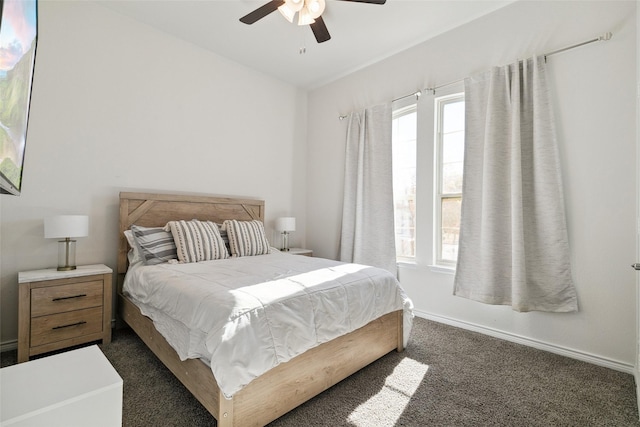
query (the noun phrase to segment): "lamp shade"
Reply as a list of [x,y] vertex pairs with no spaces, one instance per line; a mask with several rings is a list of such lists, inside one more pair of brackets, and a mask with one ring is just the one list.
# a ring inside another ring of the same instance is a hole
[[295,217],[281,217],[276,220],[276,224],[275,226],[276,230],[281,232],[285,232],[295,231],[296,227],[296,224]]
[[83,237],[88,236],[89,223],[88,216],[82,215],[59,215],[45,218],[44,222],[45,238],[60,238]]

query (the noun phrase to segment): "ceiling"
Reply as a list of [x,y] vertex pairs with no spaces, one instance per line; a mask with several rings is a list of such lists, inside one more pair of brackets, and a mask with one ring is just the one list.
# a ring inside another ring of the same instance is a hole
[[[510,4],[516,0],[448,0],[444,1],[426,0],[388,0],[385,5],[379,5],[333,0],[328,0],[323,17],[332,39],[318,45],[309,26],[300,27],[290,23],[277,11],[251,25],[242,24],[238,19],[269,1],[267,0],[103,0],[99,3],[108,8],[237,62],[299,87],[309,89],[320,86],[468,22]],[[301,54],[300,49],[305,48],[306,52]]]

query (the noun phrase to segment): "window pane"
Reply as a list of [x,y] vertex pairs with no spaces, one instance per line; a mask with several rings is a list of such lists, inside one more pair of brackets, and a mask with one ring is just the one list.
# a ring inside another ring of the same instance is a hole
[[395,225],[396,256],[401,257],[415,257],[415,200],[407,198],[396,203],[395,206]]
[[436,106],[437,139],[436,145],[438,164],[436,170],[436,220],[435,229],[437,229],[435,263],[444,266],[454,266],[457,261],[460,223],[460,212],[463,177],[465,134],[465,106],[464,93],[440,97],[435,100]]
[[448,133],[458,131],[464,129],[464,101],[458,101],[445,104],[443,110],[443,120],[442,133]]
[[396,256],[404,258],[415,258],[415,219],[416,165],[416,113],[414,109],[393,119],[392,147],[394,204],[395,224]]
[[462,162],[464,157],[464,131],[458,131],[456,132],[450,133],[443,135],[443,163]]
[[443,175],[442,182],[443,188],[442,190],[443,194],[458,193],[462,193],[463,169],[463,165],[460,161],[459,163],[455,163],[445,164],[442,166],[443,170]]
[[458,245],[460,226],[460,217],[461,197],[454,197],[450,198],[443,198],[441,206],[442,217],[441,232],[442,239],[441,242],[441,256],[443,260],[456,262],[457,259],[458,251]]
[[394,128],[395,133],[392,137],[401,140],[415,140],[416,130],[416,116],[415,112],[410,114],[406,114],[395,119],[397,121],[397,125]]
[[452,193],[462,193],[462,187],[463,164],[464,150],[464,132],[459,131],[457,132],[443,135],[442,146],[442,186],[441,190],[443,194]]

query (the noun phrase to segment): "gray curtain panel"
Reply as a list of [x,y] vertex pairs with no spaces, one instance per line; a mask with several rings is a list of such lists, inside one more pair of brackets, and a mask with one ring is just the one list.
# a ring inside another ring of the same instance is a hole
[[386,269],[396,275],[396,264],[393,198],[392,155],[392,111],[390,103],[350,114],[347,133],[343,213],[340,252],[340,261],[369,265]]
[[463,195],[458,260],[454,284],[455,295],[490,304],[511,305],[514,311],[531,311],[568,312],[577,311],[577,297],[572,279],[560,166],[554,118],[546,81],[544,57],[538,57],[502,67],[465,79],[466,126]]

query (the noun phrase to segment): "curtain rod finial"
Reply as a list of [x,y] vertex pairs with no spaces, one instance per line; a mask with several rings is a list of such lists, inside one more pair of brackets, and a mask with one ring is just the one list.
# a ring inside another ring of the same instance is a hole
[[603,41],[607,41],[611,39],[613,35],[611,32],[608,32],[599,37],[599,40]]

